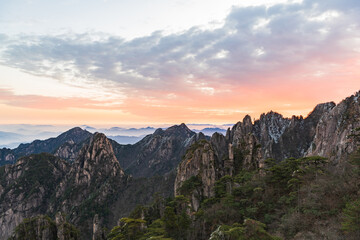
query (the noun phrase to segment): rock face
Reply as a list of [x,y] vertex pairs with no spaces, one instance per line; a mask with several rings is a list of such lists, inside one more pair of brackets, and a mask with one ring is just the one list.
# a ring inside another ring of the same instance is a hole
[[154,133],[149,135],[134,145],[115,145],[114,147],[116,155],[120,163],[123,167],[125,171],[135,177],[149,177],[157,175],[163,175],[172,171],[179,163],[186,150],[196,139],[196,133],[191,131],[185,124],[173,126],[165,130],[157,129]]
[[[22,154],[47,151],[59,156],[43,153],[19,158],[15,164],[10,164],[0,167],[0,239],[6,239],[23,220],[37,215],[46,214],[52,217],[56,215],[55,230],[57,239],[65,239],[65,217],[56,213],[61,212],[66,214],[66,220],[79,227],[82,233],[81,239],[102,238],[101,228],[114,226],[118,219],[128,213],[137,203],[148,204],[155,192],[162,192],[166,198],[172,193],[190,196],[192,208],[197,211],[201,199],[215,195],[215,182],[226,175],[232,175],[243,169],[263,168],[265,158],[273,158],[279,161],[289,157],[300,157],[314,155],[319,155],[329,158],[336,163],[356,149],[356,145],[349,137],[360,124],[360,92],[336,105],[332,102],[318,105],[306,118],[300,117],[285,118],[280,114],[273,112],[261,115],[260,119],[252,122],[251,117],[247,116],[227,131],[226,136],[215,132],[210,139],[201,134],[197,134],[188,129],[185,124],[171,127],[165,130],[160,129],[133,145],[121,145],[106,138],[104,134],[99,133],[91,134],[78,128],[73,129],[61,135],[57,138],[20,145],[16,150],[0,149],[1,161],[12,162]],[[47,236],[50,240],[52,231],[44,233],[40,230],[49,225],[43,218],[39,220],[34,220],[34,228],[40,226],[39,230],[33,234],[37,236]],[[135,177],[127,175],[123,169]]]
[[15,162],[15,157],[11,149],[7,148],[3,148],[1,149],[0,150],[0,166],[7,164],[11,164]]
[[315,137],[314,137],[311,145],[305,155],[318,155],[327,157],[331,160],[337,162],[341,160],[353,152],[357,148],[356,143],[348,136],[354,133],[354,129],[359,128],[360,126],[360,91],[354,95],[345,99],[345,100],[341,102],[323,115],[316,127]]
[[7,165],[0,167],[0,239],[6,239],[13,231],[15,227],[25,219],[43,214],[56,217],[56,222],[59,223],[57,234],[61,234],[63,228],[61,224],[65,217],[56,215],[57,211],[65,213],[67,220],[79,227],[82,233],[81,239],[92,239],[94,215],[97,215],[97,229],[114,226],[120,217],[127,215],[138,204],[148,204],[156,192],[160,192],[165,197],[171,196],[175,176],[171,174],[152,178],[132,179],[124,173],[114,153],[111,142],[104,134],[96,133],[82,148],[74,162],[69,162],[49,154],[35,154],[21,158],[13,165]]
[[36,140],[31,143],[24,144],[20,144],[17,148],[11,150],[6,148],[0,149],[0,165],[11,164],[15,162],[18,158],[32,154],[41,153],[45,152],[53,154],[63,159],[70,161],[74,161],[78,153],[82,146],[92,135],[91,133],[78,127],[75,127],[62,134],[55,138],[51,138],[46,140]]
[[104,134],[100,133],[95,133],[91,140],[89,144],[84,146],[80,152],[78,157],[75,162],[73,167],[69,173],[70,176],[74,176],[76,185],[86,184],[88,186],[93,182],[91,177],[100,178],[94,180],[104,180],[110,177],[116,177],[120,178],[124,177],[124,173],[120,166],[115,155],[111,144],[109,140]]
[[[104,134],[99,133],[95,133],[88,144],[84,145],[73,165],[56,189],[56,194],[57,202],[49,206],[49,209],[55,209],[67,213],[71,222],[80,227],[82,231],[89,234],[92,232],[93,220],[94,215],[98,214],[99,222],[110,214],[110,206],[114,203],[118,196],[125,188],[128,178],[124,173],[120,165],[115,156],[111,143]],[[83,211],[83,215],[78,213]],[[91,235],[86,236],[91,238]]]
[[241,165],[246,168],[261,167],[264,159],[271,158],[281,161],[287,158],[292,157],[298,158],[305,156],[313,141],[316,133],[316,129],[321,120],[327,114],[335,107],[335,103],[331,102],[330,103],[318,104],[315,108],[306,118],[293,116],[292,118],[285,118],[280,114],[273,112],[261,115],[260,119],[252,123],[250,116],[246,116],[243,121],[236,124],[227,134],[227,141],[232,144],[236,156],[241,158]]
[[22,223],[17,226],[15,231],[9,239],[10,240],[26,240],[30,239],[53,240],[75,240],[79,239],[77,229],[72,225],[65,221],[65,219],[60,212],[56,217],[56,222],[52,221],[48,216],[41,215],[31,218],[25,219]]
[[47,212],[47,207],[51,200],[51,196],[55,195],[55,188],[66,174],[70,168],[70,164],[49,154],[40,154],[38,155],[32,155],[20,159],[13,165],[7,165],[0,168],[0,239],[5,239],[10,235],[12,231],[23,219]]
[[[174,190],[176,195],[182,194],[186,195],[187,194],[191,195],[191,199],[192,206],[195,211],[198,209],[200,201],[202,197],[214,197],[214,184],[217,179],[218,159],[210,143],[205,140],[195,143],[187,152],[183,161],[179,164],[175,181]],[[186,187],[183,183],[187,180],[189,181]]]
[[306,156],[319,155],[328,158],[335,163],[346,157],[356,149],[356,143],[348,138],[360,124],[360,92],[344,100],[336,106],[333,102],[326,103],[317,105],[314,109],[306,118],[300,117],[285,118],[281,115],[272,111],[262,116],[252,124],[251,117],[247,116],[228,130],[225,137],[220,134],[214,134],[208,143],[196,144],[190,147],[191,151],[186,154],[184,159],[179,165],[174,186],[175,195],[182,194],[179,190],[189,185],[189,180],[193,181],[197,178],[200,182],[194,182],[191,186],[198,186],[187,193],[191,197],[193,207],[197,205],[198,199],[213,195],[214,182],[224,176],[236,173],[241,169],[254,169],[264,167],[264,159],[271,158],[280,161],[292,157],[298,158]]
[[43,216],[39,216],[26,220],[18,226],[14,234],[10,239],[13,240],[37,239],[46,240],[44,239],[55,240],[57,239],[57,235],[56,226],[53,221],[52,222],[50,218]]
[[75,224],[80,226],[83,231],[87,233],[91,233],[93,215],[98,213],[100,219],[106,217],[110,212],[109,207],[115,201],[118,194],[125,186],[127,179],[114,154],[110,141],[102,134],[97,133],[92,138],[89,144],[85,145],[80,152],[78,157],[73,164],[49,154],[36,154],[21,158],[13,165],[6,165],[0,168],[0,230],[0,239],[5,239],[23,219],[42,214],[54,215],[59,211],[66,213],[70,221]]

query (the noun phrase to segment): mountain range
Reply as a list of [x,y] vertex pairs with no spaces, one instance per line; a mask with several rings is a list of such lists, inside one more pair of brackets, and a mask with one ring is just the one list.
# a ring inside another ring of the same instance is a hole
[[[171,197],[177,199],[184,197],[188,199],[186,207],[171,205],[175,209],[189,209],[184,212],[195,229],[192,234],[180,237],[172,237],[178,239],[209,239],[215,230],[213,225],[199,220],[205,205],[219,198],[218,188],[223,179],[234,177],[245,172],[261,171],[260,177],[271,159],[278,165],[292,158],[297,159],[315,156],[325,157],[333,165],[339,165],[357,150],[358,142],[350,138],[360,126],[360,91],[337,104],[330,102],[317,105],[307,117],[284,118],[281,114],[270,111],[253,122],[248,115],[223,133],[215,132],[210,138],[203,133],[190,130],[185,124],[175,125],[164,130],[160,128],[133,144],[120,144],[101,133],[92,133],[79,127],[68,130],[57,137],[19,145],[13,149],[4,148],[0,150],[0,178],[0,239],[24,239],[16,227],[26,219],[46,214],[51,218],[55,218],[60,212],[65,214],[68,222],[80,229],[79,239],[105,239],[107,232],[105,228],[110,229],[116,225],[122,226],[118,219],[127,216],[138,204],[147,205],[155,202],[160,198],[165,199]],[[163,220],[166,215],[166,203],[159,201],[155,208],[152,204],[153,217],[159,215]],[[233,188],[240,187],[239,183],[227,183],[226,190],[231,196]],[[146,217],[150,210],[143,210],[142,219],[154,223]],[[41,233],[43,237],[51,232]]]
[[[17,148],[22,143],[31,143],[34,139],[43,140],[57,136],[70,127],[66,126],[40,125],[12,124],[14,125],[0,125],[0,148]],[[148,126],[148,127],[135,128],[113,127],[108,128],[100,127],[94,127],[86,125],[82,125],[79,127],[91,133],[100,132],[104,133],[109,138],[121,144],[133,144],[141,140],[147,135],[154,133],[157,128]],[[187,126],[197,133],[201,132],[210,137],[214,132],[218,132],[224,134],[226,133],[226,125],[197,124],[190,124]],[[169,126],[164,125],[161,129],[165,130]]]

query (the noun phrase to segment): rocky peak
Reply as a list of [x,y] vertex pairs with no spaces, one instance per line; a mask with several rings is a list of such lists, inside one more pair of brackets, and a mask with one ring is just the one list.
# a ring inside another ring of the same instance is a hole
[[318,104],[314,109],[308,116],[306,119],[309,120],[320,119],[323,115],[323,114],[328,112],[333,109],[336,105],[334,102],[328,102],[326,103]]
[[79,127],[75,127],[71,129],[70,129],[64,133],[58,136],[61,138],[64,137],[78,137],[83,135],[87,133],[85,132],[89,132],[85,130],[84,130]]
[[226,132],[226,136],[225,134],[226,139],[228,142],[232,142],[231,135],[231,131],[229,127]]
[[289,125],[291,121],[290,119],[286,118],[284,118],[281,114],[271,111],[266,114],[261,115],[259,120],[255,121],[254,126],[255,124],[255,133],[259,138],[263,138],[267,141],[272,140],[276,143],[277,143],[279,139],[285,131],[286,129]]
[[84,181],[89,181],[91,176],[123,176],[124,174],[123,170],[122,170],[113,150],[112,145],[108,138],[102,133],[95,133],[91,139],[89,144],[84,146],[80,152],[78,157],[75,163],[76,169],[79,173],[76,176],[78,182]]
[[210,138],[208,137],[201,132],[194,134],[193,136],[187,139],[184,143],[185,148],[186,148],[197,142],[202,140],[206,140]]
[[133,145],[124,145],[116,147],[116,155],[127,173],[128,173],[135,177],[148,177],[156,175],[163,175],[174,170],[181,160],[182,156],[185,154],[187,148],[196,141],[205,137],[203,134],[197,134],[189,129],[184,123],[167,128],[166,130],[158,129],[152,134],[148,135],[140,141]]
[[[51,206],[54,210],[68,213],[69,219],[75,224],[85,231],[86,234],[91,235],[93,215],[89,214],[85,214],[85,216],[81,216],[77,213],[80,211],[99,214],[99,219],[103,217],[105,209],[114,202],[118,195],[125,188],[128,178],[124,173],[116,157],[110,140],[103,133],[95,133],[90,140],[88,144],[84,145],[69,172],[57,187],[56,192],[57,202]],[[88,203],[91,198],[91,204]]]
[[82,153],[86,153],[87,154],[83,154],[81,159],[86,159],[95,161],[97,164],[100,159],[103,160],[105,156],[107,158],[112,162],[117,162],[115,155],[114,156],[112,145],[107,137],[102,133],[95,133],[93,137],[91,139],[89,144],[87,145],[82,149]]
[[[191,203],[192,207],[196,212],[199,207],[200,200],[204,197],[214,197],[214,185],[217,178],[216,172],[217,166],[217,158],[215,153],[210,143],[204,139],[199,142],[193,144],[184,157],[184,159],[179,165],[177,169],[177,173],[174,185],[174,195],[189,195],[191,198]],[[192,186],[197,186],[195,188]]]
[[164,131],[165,135],[171,135],[176,134],[178,135],[190,137],[194,135],[195,133],[188,128],[184,123],[183,123],[179,125],[175,125],[168,128]]
[[243,119],[243,121],[241,122],[236,123],[232,128],[230,132],[228,129],[226,136],[229,142],[233,142],[238,143],[244,140],[245,139],[243,138],[252,133],[253,129],[253,125],[251,119],[252,118],[248,115],[246,115]]
[[307,151],[307,156],[318,155],[326,157],[335,162],[340,161],[345,158],[355,150],[357,149],[356,143],[348,138],[356,128],[360,127],[360,104],[358,100],[360,95],[360,91],[353,95],[340,102],[340,103],[332,108],[321,117],[316,127],[316,132],[311,145]]
[[353,99],[355,102],[359,102],[358,101],[360,97],[360,91],[359,91],[355,93],[353,97]]
[[[23,219],[39,214],[45,214],[51,198],[55,192],[55,188],[70,170],[70,163],[45,153],[41,154],[35,154],[21,158],[13,165],[7,165],[0,168],[0,239],[7,239],[13,230]],[[23,238],[26,239],[36,239],[34,238]]]
[[82,146],[92,135],[91,133],[78,127],[75,127],[61,134],[57,137],[44,140],[36,140],[30,143],[21,144],[16,148],[11,150],[7,149],[0,149],[0,166],[6,164],[10,163],[14,163],[19,158],[27,155],[45,152],[53,154],[63,159],[71,161],[75,160]]
[[164,130],[162,128],[158,128],[153,134],[147,135],[152,137],[156,136],[167,137],[176,135],[179,136],[191,137],[192,136],[196,134],[188,128],[184,123],[181,124],[172,126]]
[[243,125],[246,126],[252,126],[253,124],[252,123],[251,116],[250,115],[246,115],[243,119]]
[[227,158],[228,154],[228,142],[226,139],[226,137],[219,133],[215,132],[212,136],[210,140],[211,145],[212,145],[214,150],[216,153],[216,154],[221,160]]
[[161,128],[157,128],[159,129],[156,129],[154,133],[151,135],[155,136],[158,135],[162,135],[164,132],[165,131]]

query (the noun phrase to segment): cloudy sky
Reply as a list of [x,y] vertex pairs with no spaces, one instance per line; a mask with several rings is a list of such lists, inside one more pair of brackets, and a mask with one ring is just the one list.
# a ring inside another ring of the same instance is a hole
[[294,1],[278,0],[180,0],[66,0],[60,1],[38,0],[0,0],[0,124],[18,123],[37,124],[115,124],[204,123],[235,123],[248,114],[257,119],[262,112],[273,110],[286,116],[307,115],[317,103],[332,101],[338,102],[360,89],[360,2],[356,0],[298,0]]

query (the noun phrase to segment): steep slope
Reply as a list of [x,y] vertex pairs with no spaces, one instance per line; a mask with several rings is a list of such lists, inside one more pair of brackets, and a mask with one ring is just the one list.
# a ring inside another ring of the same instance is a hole
[[205,140],[203,140],[191,146],[184,157],[184,160],[178,165],[174,188],[174,195],[188,195],[190,196],[192,208],[197,211],[200,205],[200,201],[204,198],[214,197],[214,189],[215,181],[218,180],[219,172],[222,167],[216,154],[210,143]]
[[75,160],[77,155],[85,141],[89,139],[92,135],[91,133],[78,127],[75,127],[63,133],[55,138],[50,138],[46,140],[36,140],[31,143],[24,144],[20,144],[17,148],[11,150],[6,148],[0,149],[0,166],[2,165],[14,163],[18,158],[28,155],[33,154],[40,153],[44,152],[53,154],[63,159],[71,161]]
[[56,189],[56,195],[57,201],[50,205],[49,209],[56,209],[59,211],[67,213],[71,222],[80,227],[88,238],[91,232],[94,215],[98,215],[100,223],[104,225],[108,224],[107,220],[110,213],[110,205],[113,204],[126,185],[128,178],[124,173],[115,155],[111,144],[104,134],[99,133],[95,133],[88,144],[83,147],[68,173],[62,180]]
[[309,156],[314,155],[318,155],[327,157],[331,160],[337,162],[342,160],[357,149],[356,143],[348,137],[355,132],[353,130],[360,127],[360,91],[355,94],[345,99],[330,111],[324,114],[316,128],[315,136],[306,153]]
[[100,219],[100,223],[106,225],[106,220],[110,212],[110,205],[115,201],[126,185],[127,179],[114,154],[110,141],[102,134],[96,133],[91,139],[89,143],[82,148],[77,159],[72,164],[55,156],[45,153],[32,155],[21,158],[13,165],[6,165],[0,168],[0,239],[6,238],[23,219],[42,214],[53,216],[58,212],[62,212],[66,213],[68,220],[77,225],[86,233],[83,237],[85,240],[91,233],[93,218],[97,213]]
[[[90,239],[93,231],[93,222],[95,218],[100,230],[104,227],[110,228],[116,224],[119,218],[127,215],[138,204],[149,204],[156,193],[163,197],[171,197],[173,190],[174,174],[149,178],[132,179],[124,173],[114,153],[111,142],[104,134],[95,133],[88,143],[84,145],[74,162],[69,162],[49,154],[35,154],[21,158],[13,165],[0,166],[0,239],[6,239],[13,231],[16,226],[25,219],[44,214],[53,217],[59,212],[65,213],[67,220],[78,227],[81,231],[80,239]],[[41,220],[38,225],[46,224],[45,222]],[[33,234],[44,234],[41,232]]]
[[44,154],[36,154],[21,158],[13,165],[7,165],[0,168],[0,239],[6,239],[10,234],[16,225],[18,225],[23,219],[37,215],[46,213],[55,193],[55,188],[70,169],[70,164],[67,162],[51,155],[43,153]]
[[[126,172],[136,177],[149,177],[157,175],[163,175],[174,170],[179,163],[187,148],[196,141],[197,135],[184,124],[173,126],[165,130],[158,129],[152,134],[148,135],[136,144],[132,145],[123,145],[113,144],[116,155],[120,163]],[[206,137],[202,134],[197,137],[204,138]]]
[[[278,116],[279,121],[286,123],[281,125],[275,132],[276,133],[271,133],[272,128],[269,129],[268,133],[264,133],[260,134],[261,136],[260,144],[267,147],[263,148],[263,158],[273,158],[279,160],[283,160],[290,157],[296,157],[294,158],[302,157],[310,146],[313,139],[315,135],[315,130],[321,118],[335,107],[335,103],[331,102],[328,103],[318,104],[310,114],[304,119],[300,115],[300,117],[293,116],[291,119],[285,119],[281,117],[283,116]],[[265,143],[262,136],[266,136],[266,135],[270,136],[273,141],[269,141],[268,145]],[[271,120],[269,124],[265,121],[264,125],[268,126],[272,125]],[[260,118],[259,122],[262,122],[262,119]],[[257,120],[254,124],[257,125]],[[264,154],[266,150],[267,154]],[[258,136],[259,131],[257,131]]]
[[244,163],[247,167],[259,167],[263,159],[272,158],[281,161],[290,157],[302,157],[310,146],[314,138],[316,127],[323,116],[335,107],[335,103],[331,102],[317,105],[311,113],[306,118],[294,116],[290,119],[272,111],[266,114],[261,114],[260,119],[252,123],[250,116],[246,116],[242,122],[238,122],[227,134],[227,139],[233,146],[234,150],[242,155]]
[[307,156],[318,155],[325,157],[334,162],[338,162],[356,150],[357,144],[347,137],[353,133],[355,129],[360,127],[360,106],[359,101],[360,91],[354,95],[342,101],[337,106],[332,102],[317,105],[311,113],[305,118],[299,117],[285,118],[280,114],[273,112],[261,115],[260,119],[252,123],[250,116],[245,116],[242,122],[239,122],[227,131],[226,138],[219,134],[214,134],[210,140],[192,145],[177,169],[177,173],[174,188],[174,195],[184,194],[190,196],[192,207],[196,210],[202,198],[214,196],[214,183],[222,177],[237,174],[242,169],[251,170],[265,167],[265,159],[272,158],[279,162],[291,157],[299,158]]

